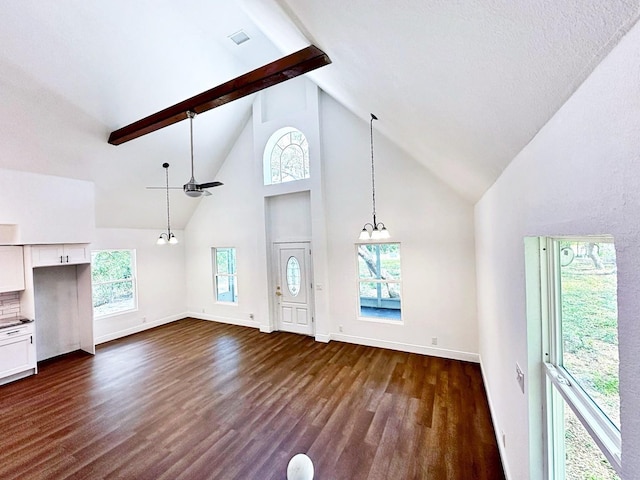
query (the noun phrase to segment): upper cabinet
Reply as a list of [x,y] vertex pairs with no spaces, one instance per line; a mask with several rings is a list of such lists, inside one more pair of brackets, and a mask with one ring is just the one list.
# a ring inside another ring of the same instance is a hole
[[0,246],[0,293],[25,290],[25,285],[23,254],[23,246]]
[[31,250],[32,254],[32,267],[56,266],[76,264],[83,264],[90,263],[91,257],[88,244],[62,244],[58,245],[34,245]]

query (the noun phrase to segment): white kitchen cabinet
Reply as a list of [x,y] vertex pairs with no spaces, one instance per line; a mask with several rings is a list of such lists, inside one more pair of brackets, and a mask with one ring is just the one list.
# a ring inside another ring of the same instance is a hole
[[27,323],[17,326],[0,329],[0,385],[29,375],[35,373],[37,369],[36,356],[36,349],[34,335],[34,327],[33,323]]
[[91,258],[89,244],[60,244],[58,245],[34,245],[31,250],[32,254],[32,267],[58,266],[63,265],[83,264],[90,263]]
[[25,290],[25,285],[23,254],[23,246],[0,246],[0,293]]

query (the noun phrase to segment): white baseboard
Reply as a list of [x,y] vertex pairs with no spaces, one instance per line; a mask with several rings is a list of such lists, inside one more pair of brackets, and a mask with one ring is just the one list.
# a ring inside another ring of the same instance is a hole
[[496,417],[494,408],[490,393],[487,387],[488,385],[481,357],[480,358],[480,365],[483,382],[491,417],[492,423],[499,452],[506,480],[510,480],[510,477],[507,459],[505,450],[501,440],[501,432],[496,422]]
[[265,333],[271,333],[274,331],[276,331],[270,326],[260,325],[259,328],[260,332]]
[[219,316],[220,315],[212,315],[204,313],[188,312],[186,316],[197,319],[217,322],[222,323],[254,328],[260,328],[262,332],[262,327],[257,321],[253,320],[248,320],[236,318]]
[[180,320],[188,316],[185,312],[181,314],[168,316],[152,322],[145,322],[127,329],[107,334],[96,338],[95,343],[96,345],[120,338],[144,331],[149,329],[175,321]]
[[470,362],[479,363],[480,359],[478,354],[474,353],[411,344],[381,340],[355,336],[334,333],[330,335],[330,339],[344,342],[389,349],[394,350],[433,356]]

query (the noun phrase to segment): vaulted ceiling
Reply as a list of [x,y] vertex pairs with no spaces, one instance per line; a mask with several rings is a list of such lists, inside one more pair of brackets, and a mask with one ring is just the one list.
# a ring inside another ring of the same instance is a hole
[[[348,0],[111,0],[107,2],[18,0],[3,2],[0,22],[0,167],[94,180],[97,193],[97,218],[99,226],[159,228],[164,224],[163,192],[145,190],[144,186],[164,184],[163,162],[170,162],[171,184],[180,185],[189,179],[189,123],[182,122],[116,147],[106,144],[109,132],[312,43],[325,50],[334,63],[309,75],[319,86],[364,120],[374,111],[380,119],[376,127],[468,200],[475,201],[581,83],[638,18],[640,0],[527,0],[404,0],[392,1]],[[212,180],[250,114],[252,96],[199,115],[194,122],[196,177],[200,182]],[[198,202],[177,191],[171,195],[174,227],[184,226]],[[237,46],[227,37],[242,28],[252,40]]]

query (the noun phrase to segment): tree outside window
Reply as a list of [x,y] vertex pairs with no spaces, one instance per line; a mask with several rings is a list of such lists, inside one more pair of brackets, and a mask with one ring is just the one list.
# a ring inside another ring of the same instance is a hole
[[104,317],[137,309],[135,273],[135,250],[101,250],[92,252],[91,257],[92,292],[94,317]]
[[394,320],[401,320],[401,279],[400,256],[400,244],[394,243],[382,243],[377,244],[369,243],[357,245],[359,296],[359,317],[368,318]]

